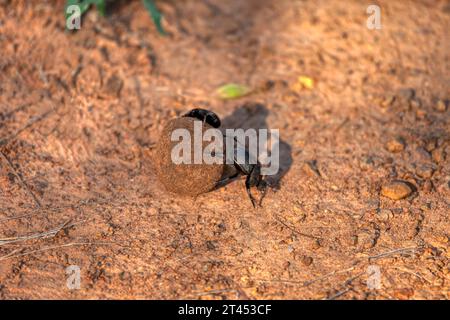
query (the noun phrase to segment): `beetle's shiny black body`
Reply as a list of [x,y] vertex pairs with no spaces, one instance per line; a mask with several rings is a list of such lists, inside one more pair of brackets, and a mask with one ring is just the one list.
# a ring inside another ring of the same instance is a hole
[[191,117],[196,118],[202,121],[207,123],[213,127],[215,128],[219,128],[221,126],[221,122],[218,116],[213,112],[208,110],[197,108],[193,109],[184,115],[184,117]]

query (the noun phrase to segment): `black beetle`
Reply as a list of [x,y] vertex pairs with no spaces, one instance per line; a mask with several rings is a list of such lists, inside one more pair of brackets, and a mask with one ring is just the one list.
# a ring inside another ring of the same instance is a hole
[[[246,176],[245,184],[247,193],[254,207],[256,208],[256,201],[251,192],[251,187],[257,187],[258,190],[263,192],[263,198],[268,187],[263,175],[261,175],[261,165],[258,160],[256,164],[248,163],[250,158],[249,156],[249,152],[245,147],[239,144],[235,136],[234,139],[236,143],[234,153],[234,167],[237,169],[236,173],[218,182],[218,186],[223,185],[239,176],[241,174]],[[185,114],[184,117],[192,117],[207,123],[215,128],[219,128],[221,124],[220,118],[213,112],[208,110],[196,108]],[[240,151],[245,153],[245,162],[240,164],[237,160],[237,155]]]

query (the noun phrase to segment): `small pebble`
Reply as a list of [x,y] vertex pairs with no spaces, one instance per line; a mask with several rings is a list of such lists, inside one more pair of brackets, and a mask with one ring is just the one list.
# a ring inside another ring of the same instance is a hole
[[417,109],[416,112],[416,117],[419,119],[424,119],[426,115],[427,114],[425,110],[421,109]]
[[414,290],[411,288],[404,288],[400,289],[396,289],[393,294],[394,297],[400,300],[406,300],[411,298],[414,294]]
[[432,139],[426,143],[425,148],[428,152],[432,152],[436,147],[437,145],[437,141],[436,139]]
[[446,102],[442,100],[438,100],[435,106],[435,109],[439,112],[445,112],[447,108],[447,106]]
[[401,138],[396,138],[387,142],[386,147],[387,150],[393,153],[397,153],[403,151],[405,148],[405,143],[403,139]]
[[313,258],[308,256],[303,256],[302,259],[302,263],[306,266],[310,266],[313,262]]
[[426,192],[430,192],[432,191],[434,186],[433,187],[433,183],[429,180],[426,180],[423,186],[423,190]]
[[121,78],[114,74],[108,79],[106,85],[106,89],[107,93],[113,95],[120,96],[120,93],[123,87],[123,81]]
[[383,221],[386,221],[391,219],[395,216],[394,215],[391,210],[387,209],[381,209],[378,214],[378,218]]
[[311,245],[312,250],[316,250],[322,247],[322,241],[318,239],[317,239],[313,241]]
[[427,179],[431,178],[434,172],[434,168],[430,165],[426,164],[420,164],[416,169],[416,174],[420,177],[426,179]]
[[395,100],[395,96],[391,95],[389,96],[388,96],[381,102],[380,106],[383,108],[387,108],[391,106]]
[[442,148],[439,148],[432,151],[432,159],[437,163],[443,162],[445,159],[445,153]]
[[313,161],[306,161],[303,165],[303,170],[308,176],[313,177],[320,177],[321,175],[319,170],[317,166],[317,161],[315,160],[311,160]]
[[403,88],[398,91],[397,96],[400,100],[407,101],[409,102],[411,100],[415,97],[415,90],[412,88]]
[[381,193],[384,196],[394,200],[399,200],[405,198],[410,195],[413,191],[413,189],[410,185],[410,184],[404,181],[397,180],[386,184],[382,186]]
[[410,102],[410,106],[414,109],[419,109],[421,106],[422,105],[420,100],[416,99],[412,99]]

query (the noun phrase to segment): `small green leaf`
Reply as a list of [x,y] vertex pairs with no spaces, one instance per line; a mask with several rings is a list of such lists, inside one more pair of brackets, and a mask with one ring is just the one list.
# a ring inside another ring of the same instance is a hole
[[161,20],[162,16],[161,14],[157,8],[153,0],[143,0],[143,3],[146,9],[149,13],[151,16],[154,23],[157,28],[158,32],[163,35],[167,34],[166,33],[161,24]]
[[242,97],[249,94],[252,91],[246,86],[233,83],[232,83],[219,87],[217,90],[217,94],[219,98],[224,99],[234,99]]
[[97,0],[95,5],[101,16],[106,16],[106,0]]

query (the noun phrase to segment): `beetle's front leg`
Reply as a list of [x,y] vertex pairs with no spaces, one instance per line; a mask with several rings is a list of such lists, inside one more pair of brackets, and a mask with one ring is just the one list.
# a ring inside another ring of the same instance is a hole
[[247,193],[251,201],[254,208],[256,208],[256,202],[252,194],[251,195],[251,190],[250,190],[253,185],[252,184],[252,179],[251,174],[247,176],[245,183]]

